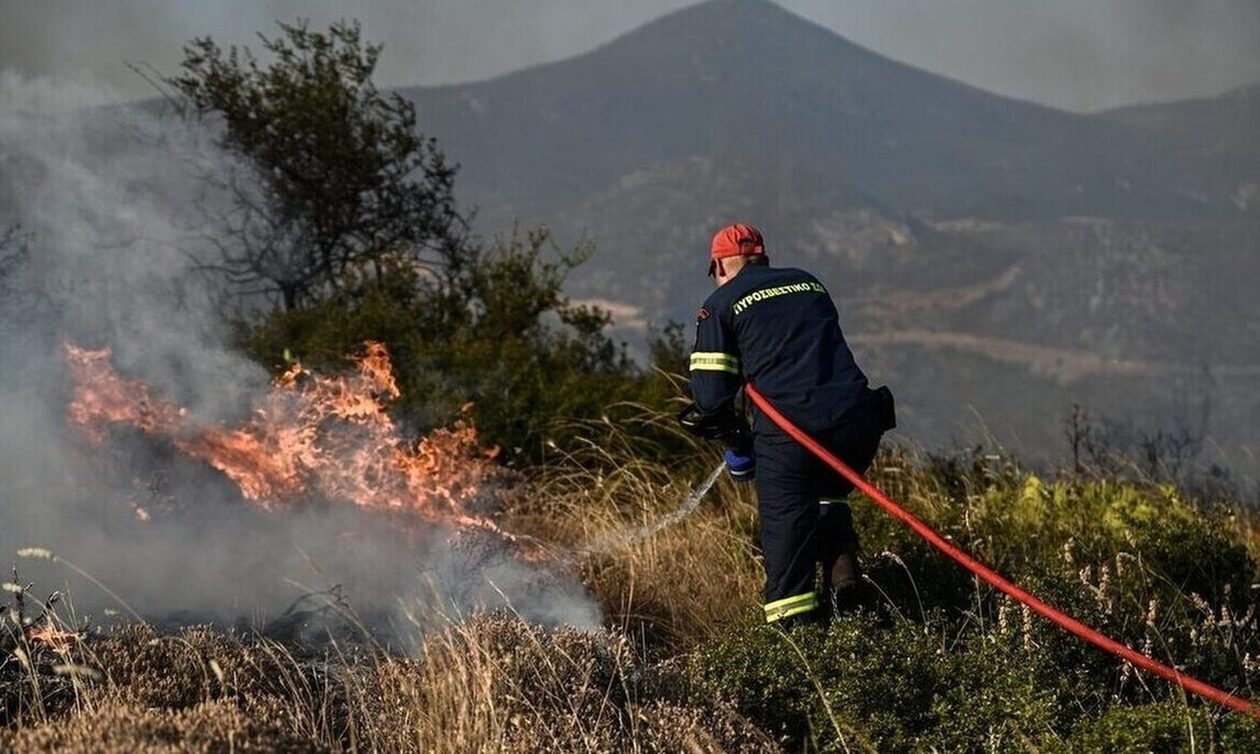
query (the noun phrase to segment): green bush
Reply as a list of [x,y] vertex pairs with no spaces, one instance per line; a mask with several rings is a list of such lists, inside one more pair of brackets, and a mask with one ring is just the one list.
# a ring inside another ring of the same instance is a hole
[[[736,708],[785,741],[790,750],[845,751],[867,744],[881,751],[1190,751],[1191,735],[1201,751],[1257,751],[1256,723],[1193,697],[1187,701],[1176,687],[1138,673],[978,582],[875,507],[855,499],[855,513],[871,578],[883,593],[876,611],[840,620],[826,632],[806,627],[788,633],[758,625],[709,643],[694,655],[692,667],[698,682],[724,691]],[[895,451],[883,457],[874,473],[875,481],[943,533],[1026,588],[1114,638],[1215,685],[1249,696],[1260,680],[1260,639],[1254,583],[1260,581],[1256,558],[1229,511],[1195,503],[1169,487],[1066,478],[1049,482],[1002,459],[975,455],[923,464]]]
[[1165,702],[1131,707],[1114,707],[1107,710],[1099,717],[1082,723],[1064,743],[1050,750],[1083,754],[1100,754],[1127,752],[1149,752],[1153,754],[1170,754],[1192,751],[1226,753],[1260,751],[1260,727],[1255,720],[1240,715],[1189,708],[1177,702]]
[[704,683],[726,690],[732,702],[771,733],[783,736],[788,749],[841,752],[859,740],[881,751],[939,750],[943,751],[1000,750],[1045,731],[1064,715],[1052,690],[1041,688],[1018,641],[997,641],[973,631],[962,637],[939,632],[945,623],[936,619],[926,626],[904,621],[879,630],[866,615],[840,620],[825,632],[810,627],[785,633],[773,627],[756,626],[709,645],[695,655],[695,670]]

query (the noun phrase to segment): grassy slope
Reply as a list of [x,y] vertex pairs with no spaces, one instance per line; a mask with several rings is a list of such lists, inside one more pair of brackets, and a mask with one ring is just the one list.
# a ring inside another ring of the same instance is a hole
[[[0,676],[9,722],[0,742],[16,750],[119,751],[746,751],[1245,751],[1260,747],[1260,729],[1252,722],[1201,704],[1084,646],[982,588],[866,504],[856,504],[871,577],[883,593],[878,609],[840,620],[828,633],[806,628],[786,635],[757,624],[759,572],[752,543],[755,521],[752,494],[723,480],[696,514],[651,539],[580,559],[573,566],[604,605],[610,630],[599,635],[531,628],[508,616],[489,616],[451,627],[430,640],[422,657],[402,658],[346,644],[311,653],[268,640],[191,628],[169,636],[141,626],[86,642],[65,657],[18,642]],[[1215,684],[1249,695],[1260,680],[1255,559],[1249,525],[1228,508],[1194,503],[1174,488],[1144,482],[1078,477],[1049,480],[1032,475],[1007,458],[973,455],[942,461],[893,450],[881,457],[876,482],[970,550],[1095,626]],[[709,448],[679,467],[650,462],[647,442],[603,423],[574,429],[571,451],[536,473],[531,494],[513,498],[508,523],[559,548],[579,547],[621,527],[651,521],[676,506],[715,456]]]

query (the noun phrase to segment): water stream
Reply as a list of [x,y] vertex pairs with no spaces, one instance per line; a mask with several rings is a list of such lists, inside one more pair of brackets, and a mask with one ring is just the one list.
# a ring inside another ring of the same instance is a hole
[[702,500],[727,467],[724,462],[718,464],[709,474],[705,480],[686,497],[678,508],[656,520],[637,527],[629,527],[602,535],[586,546],[575,551],[574,556],[583,557],[606,553],[636,544],[679,522],[696,510]]

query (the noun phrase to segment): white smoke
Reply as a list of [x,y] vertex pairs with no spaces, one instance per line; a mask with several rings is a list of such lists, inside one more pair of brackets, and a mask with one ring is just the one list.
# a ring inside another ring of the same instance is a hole
[[[266,371],[233,350],[222,310],[226,292],[214,277],[194,271],[223,239],[205,212],[223,200],[205,178],[241,168],[200,132],[156,110],[106,106],[112,97],[89,83],[31,80],[4,73],[0,78],[0,230],[18,223],[29,236],[29,259],[7,283],[14,292],[0,303],[0,558],[26,547],[44,547],[89,572],[146,618],[266,621],[304,593],[341,584],[350,603],[365,614],[395,618],[422,605],[458,614],[486,605],[506,604],[528,618],[595,627],[598,610],[577,584],[520,563],[500,546],[452,547],[448,532],[433,530],[418,542],[357,511],[336,507],[279,515],[263,514],[240,500],[234,487],[209,469],[140,438],[122,437],[103,450],[82,445],[64,425],[69,386],[59,347],[64,340],[111,348],[120,373],[141,378],[206,421],[240,418],[268,383]],[[80,612],[118,606],[111,597],[49,560],[19,563],[45,589],[68,586]],[[150,494],[179,501],[178,509],[142,522],[133,509]]]

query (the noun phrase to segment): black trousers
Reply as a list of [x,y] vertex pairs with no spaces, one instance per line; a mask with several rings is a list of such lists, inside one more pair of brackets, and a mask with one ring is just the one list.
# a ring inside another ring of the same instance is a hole
[[[788,435],[779,432],[754,435],[754,450],[757,461],[756,479],[760,517],[760,543],[766,572],[765,611],[768,623],[809,612],[821,604],[815,591],[817,562],[829,565],[847,545],[856,546],[857,536],[846,499],[854,486]],[[882,434],[882,423],[875,405],[862,405],[843,424],[811,436],[858,473],[865,473],[874,459]]]

